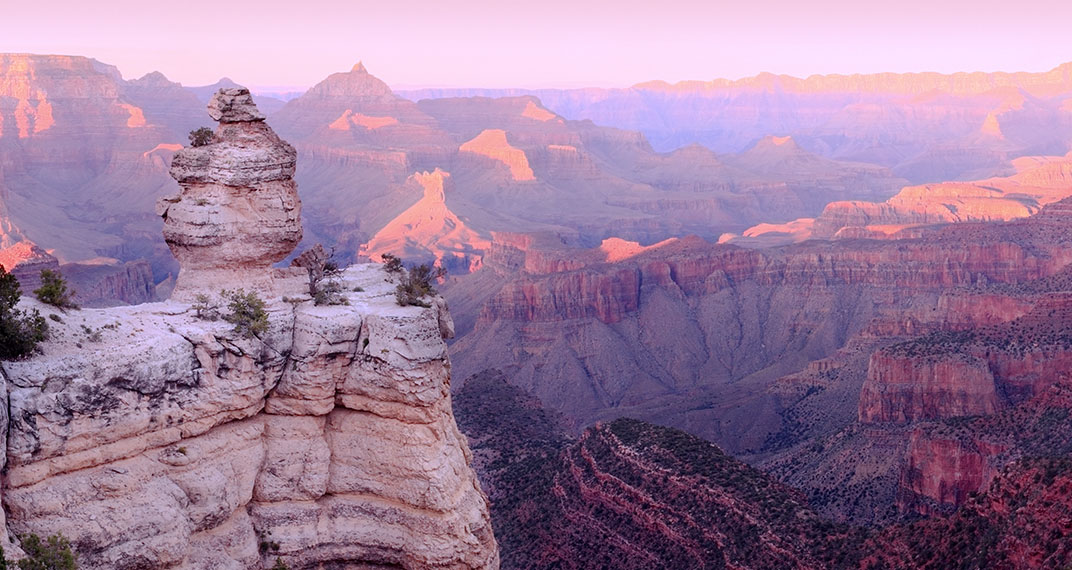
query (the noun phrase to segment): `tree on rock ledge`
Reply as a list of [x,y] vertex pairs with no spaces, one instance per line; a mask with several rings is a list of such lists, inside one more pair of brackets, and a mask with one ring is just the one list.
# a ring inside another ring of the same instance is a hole
[[47,324],[37,310],[27,314],[16,308],[21,296],[18,279],[0,266],[0,359],[12,359],[24,356],[34,351],[38,343],[46,339],[48,330]]
[[198,147],[205,146],[211,143],[214,137],[214,132],[211,128],[205,127],[201,127],[190,132],[189,135],[190,145],[193,147]]

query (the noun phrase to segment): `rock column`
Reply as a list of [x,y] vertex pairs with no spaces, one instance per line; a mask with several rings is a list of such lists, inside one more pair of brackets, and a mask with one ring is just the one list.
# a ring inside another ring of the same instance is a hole
[[174,156],[170,173],[181,186],[180,194],[161,199],[157,209],[164,221],[164,238],[182,267],[172,297],[178,300],[191,300],[199,293],[217,293],[224,288],[242,287],[268,294],[274,292],[272,264],[284,259],[303,237],[300,216],[301,206],[294,180],[296,152],[292,146],[278,137],[268,125],[245,88],[220,89],[208,105],[209,116],[220,123],[208,145],[185,147]]

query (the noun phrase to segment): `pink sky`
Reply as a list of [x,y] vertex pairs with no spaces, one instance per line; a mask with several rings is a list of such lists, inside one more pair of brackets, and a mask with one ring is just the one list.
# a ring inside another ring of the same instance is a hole
[[394,86],[556,87],[589,85],[624,86],[647,80],[737,78],[765,71],[795,75],[892,71],[1044,71],[1072,58],[1072,0],[907,0],[887,1],[849,0],[616,0],[612,1],[422,0],[335,1],[143,0],[5,2],[0,51],[87,55],[117,66],[128,79],[156,70],[187,85],[209,84],[224,75],[246,85],[306,87],[362,59],[372,73]]

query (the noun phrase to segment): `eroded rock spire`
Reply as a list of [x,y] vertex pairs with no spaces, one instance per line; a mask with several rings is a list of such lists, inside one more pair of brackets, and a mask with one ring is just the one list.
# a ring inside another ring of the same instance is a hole
[[246,88],[225,88],[216,93],[208,105],[208,115],[220,123],[208,145],[185,147],[174,156],[170,172],[181,187],[180,194],[159,200],[157,211],[164,219],[163,236],[182,267],[172,297],[179,300],[190,300],[199,292],[214,293],[223,288],[241,287],[268,292],[273,290],[272,264],[285,258],[303,237],[300,218],[301,204],[293,178],[296,162],[296,149],[274,134]]

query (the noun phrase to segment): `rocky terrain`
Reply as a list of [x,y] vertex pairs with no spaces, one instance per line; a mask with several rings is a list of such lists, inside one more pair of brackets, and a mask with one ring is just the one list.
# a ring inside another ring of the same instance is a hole
[[478,317],[458,322],[459,337],[451,347],[460,376],[498,367],[574,429],[625,415],[685,429],[761,466],[805,492],[816,509],[827,516],[863,523],[886,522],[914,514],[947,513],[986,485],[1003,466],[1029,452],[1060,455],[1062,438],[1055,434],[1046,446],[1032,448],[1011,423],[952,440],[940,433],[967,417],[1050,416],[1061,406],[1041,404],[1062,380],[1067,350],[1068,199],[1025,219],[1001,223],[965,223],[930,229],[920,237],[891,240],[839,240],[757,250],[687,239],[646,246],[610,239],[598,248],[581,251],[550,239],[497,236],[483,269],[447,290],[452,306]]
[[906,187],[885,202],[837,201],[827,204],[820,216],[813,219],[800,219],[784,224],[761,224],[743,232],[743,238],[735,236],[725,242],[763,244],[797,242],[813,238],[832,239],[849,239],[862,238],[885,239],[918,235],[929,226],[955,222],[1005,220],[1020,218],[1036,213],[1045,205],[1067,197],[1072,187],[1072,153],[1056,157],[1022,157],[1012,161],[1017,174],[969,182],[950,182]]
[[[441,301],[421,307],[397,305],[392,278],[377,265],[351,266],[339,278],[343,304],[318,306],[310,299],[305,268],[271,269],[271,262],[289,253],[302,234],[291,171],[274,159],[290,150],[263,121],[245,90],[220,90],[208,107],[220,125],[211,144],[181,153],[172,171],[185,187],[177,200],[164,200],[168,241],[181,255],[180,297],[213,288],[252,288],[264,298],[265,329],[253,328],[236,313],[259,319],[254,302],[233,296],[191,304],[179,299],[125,307],[64,312],[25,298],[22,303],[49,316],[50,338],[32,358],[3,363],[6,459],[3,487],[5,551],[18,554],[16,535],[62,533],[70,539],[82,568],[270,568],[280,560],[295,570],[332,567],[497,568],[498,556],[485,497],[470,466],[470,453],[451,412],[450,366],[444,339],[452,335],[452,322]],[[245,221],[251,218],[288,220],[279,229]],[[221,251],[235,267],[227,274],[217,264]],[[260,198],[282,190],[294,201]],[[206,223],[228,231],[202,233]]]
[[[943,290],[985,283],[1020,283],[1054,274],[1068,263],[1062,201],[1033,218],[1002,224],[953,225],[916,239],[815,242],[777,249],[755,250],[685,238],[645,247],[611,239],[599,247],[581,251],[566,245],[497,235],[482,273],[460,280],[447,291],[452,303],[478,315],[473,322],[460,321],[459,338],[454,345],[458,370],[466,376],[485,368],[509,368],[512,380],[529,389],[551,407],[583,424],[628,410],[655,409],[679,397],[692,402],[695,428],[687,414],[670,413],[677,425],[715,439],[720,429],[697,400],[703,391],[755,388],[832,354],[854,336],[890,323],[909,330],[891,331],[900,336],[924,333],[910,328],[914,319],[929,318]],[[738,452],[752,444],[717,439]]]
[[456,399],[460,427],[471,436],[476,468],[488,485],[492,504],[492,519],[501,545],[504,568],[816,568],[851,567],[857,558],[852,547],[867,536],[862,530],[824,521],[809,508],[800,494],[721,452],[717,446],[676,430],[624,419],[588,428],[576,442],[563,437],[538,403],[507,383],[501,374],[487,373],[469,378]]
[[[60,320],[41,357],[5,365],[11,408],[5,506],[15,533],[63,528],[85,560],[107,567],[258,567],[281,557],[294,568],[366,563],[407,567],[488,567],[496,563],[487,509],[451,415],[445,344],[455,327],[440,301],[427,308],[397,308],[387,276],[375,268],[350,269],[342,279],[348,306],[316,307],[305,293],[303,269],[277,267],[299,250],[322,242],[342,260],[395,256],[445,266],[454,275],[441,284],[458,326],[452,352],[455,381],[499,368],[512,385],[536,397],[521,408],[550,410],[503,433],[492,424],[470,430],[491,498],[507,565],[570,563],[566,553],[608,547],[594,565],[624,557],[638,563],[844,567],[888,564],[890,559],[847,556],[837,541],[860,537],[848,524],[878,524],[951,514],[1033,457],[1067,455],[1070,342],[1069,118],[1067,65],[1051,73],[792,78],[764,76],[731,84],[645,85],[619,91],[406,100],[359,64],[277,107],[266,120],[243,88],[221,82],[209,110],[221,125],[207,145],[183,148],[188,130],[204,123],[202,94],[153,74],[131,81],[92,59],[54,56],[0,56],[0,262],[32,289],[41,268],[58,269],[72,281],[84,305],[171,299],[134,308],[61,314],[25,300]],[[240,286],[267,299],[271,327],[254,341],[188,303]],[[770,473],[778,482],[679,432],[615,420],[621,416],[681,428]],[[906,556],[925,557],[900,534],[871,538]],[[760,540],[737,544],[737,533],[687,522],[719,519]],[[550,510],[522,501],[513,489],[557,498]],[[771,513],[769,500],[794,506],[806,522]],[[1022,551],[988,542],[998,565]],[[628,509],[635,501],[663,509],[654,520]],[[705,501],[684,502],[697,476]],[[81,507],[73,499],[87,494],[107,498]],[[515,397],[481,380],[481,389]]]
[[[689,232],[715,239],[725,231],[744,231],[748,221],[789,220],[803,214],[816,216],[832,197],[889,197],[905,182],[880,166],[823,159],[800,148],[790,140],[764,141],[739,156],[720,156],[696,146],[665,154],[656,153],[640,133],[601,127],[586,121],[569,121],[548,110],[534,97],[441,99],[412,102],[398,96],[360,64],[349,72],[334,74],[271,116],[282,134],[293,141],[303,162],[295,177],[304,188],[312,188],[305,202],[306,228],[317,240],[336,244],[339,254],[372,257],[385,252],[415,260],[433,260],[460,273],[478,268],[493,232],[561,232],[584,244],[595,244],[609,236],[652,242]],[[449,177],[441,200],[430,198],[420,175],[438,171]],[[427,219],[415,233],[402,235],[400,228],[414,226],[414,218]],[[443,240],[457,226],[459,235]],[[351,204],[371,204],[358,210]]]
[[[304,217],[305,246],[320,242],[334,245],[341,258],[396,252],[415,260],[434,260],[458,273],[478,268],[493,231],[565,232],[587,246],[613,236],[649,243],[692,232],[711,239],[763,222],[781,222],[819,214],[829,200],[883,200],[906,183],[881,166],[821,158],[783,138],[764,140],[740,155],[723,156],[694,145],[669,153],[656,153],[642,134],[563,119],[534,98],[405,100],[359,64],[348,72],[333,74],[298,98],[273,105],[272,123],[294,145],[301,160],[294,177],[306,189]],[[147,259],[153,269],[153,282],[169,290],[179,269],[159,234],[159,219],[152,215],[152,204],[176,190],[168,172],[170,159],[186,142],[186,133],[204,123],[200,101],[209,88],[186,88],[157,73],[126,81],[114,67],[76,56],[4,55],[0,142],[5,152],[0,168],[2,247],[25,239],[51,252],[61,261],[110,265]],[[463,222],[469,231],[443,244],[440,231],[406,238],[398,234],[399,216],[418,216],[428,207],[449,223]],[[417,175],[439,169],[452,180],[440,203],[429,205]],[[574,205],[566,214],[554,205],[567,202]],[[235,88],[233,82],[222,81],[217,87]],[[360,250],[375,239],[377,246]]]
[[983,178],[1009,173],[1008,160],[1027,155],[1062,155],[1070,151],[1072,80],[1072,62],[1042,73],[925,73],[853,75],[818,75],[802,78],[765,73],[740,80],[686,81],[675,84],[655,81],[618,89],[527,90],[515,89],[430,89],[401,92],[412,99],[471,97],[536,96],[553,112],[570,119],[589,119],[598,124],[642,132],[657,150],[666,152],[697,142],[718,153],[738,153],[764,137],[790,135],[809,151],[829,158],[879,164],[916,183]]
[[1069,496],[1072,473],[1068,458],[1037,458],[1021,462],[1003,471],[984,492],[970,498],[958,512],[951,516],[888,529],[867,543],[862,549],[867,553],[860,565],[861,569],[873,570],[907,567],[926,569],[950,568],[952,564],[966,568],[1026,569],[1067,567],[1072,561],[1072,553],[1068,523],[1072,514]]
[[[509,383],[500,372],[487,372],[469,378],[455,400],[460,427],[470,436],[475,466],[490,492],[492,519],[502,551],[503,568],[639,568],[662,567],[715,568],[857,568],[871,570],[905,568],[1061,568],[1072,562],[1069,540],[1069,465],[1067,444],[1057,456],[1027,458],[1011,463],[977,493],[968,494],[960,511],[922,521],[868,529],[831,522],[813,511],[802,494],[723,454],[716,446],[679,431],[627,419],[589,427],[575,441],[564,434],[537,401]],[[1039,424],[1021,417],[1024,438],[1042,440]],[[1042,429],[1050,436],[1067,437],[1067,424]],[[967,425],[960,435],[987,433]]]

